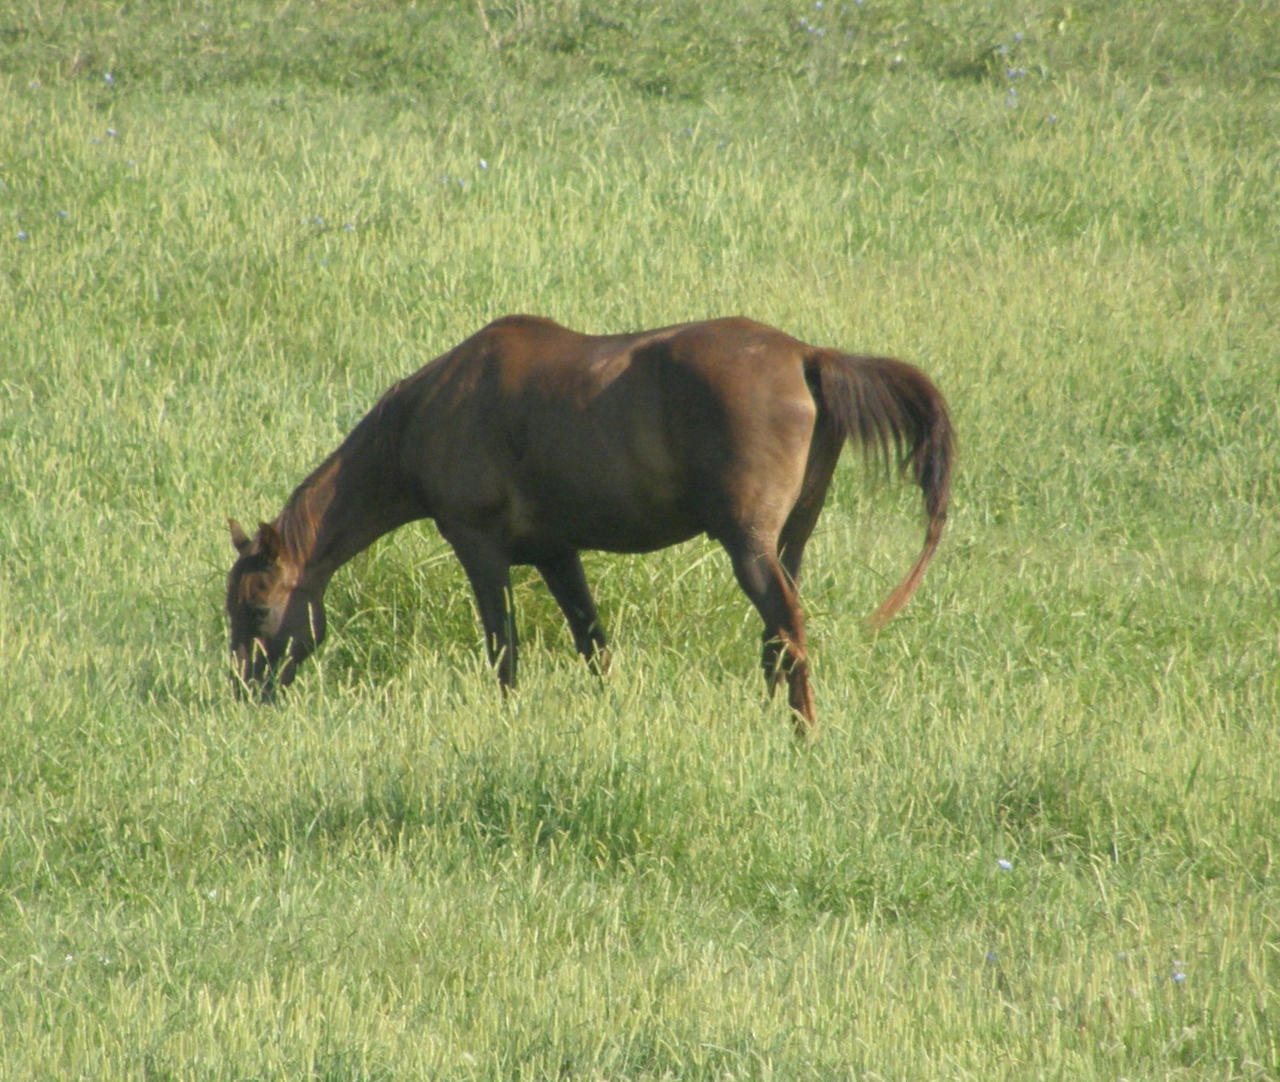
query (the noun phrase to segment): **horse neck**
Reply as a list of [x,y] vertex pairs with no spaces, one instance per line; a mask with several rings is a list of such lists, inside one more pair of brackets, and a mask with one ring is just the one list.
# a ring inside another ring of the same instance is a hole
[[410,490],[401,480],[395,465],[395,443],[377,423],[381,419],[370,414],[346,439],[292,494],[276,524],[288,552],[301,569],[301,581],[323,590],[334,571],[384,534],[423,514]]

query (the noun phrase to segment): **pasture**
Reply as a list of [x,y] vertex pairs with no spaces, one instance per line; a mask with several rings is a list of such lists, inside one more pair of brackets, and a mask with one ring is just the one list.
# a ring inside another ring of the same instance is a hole
[[[1265,1079],[1280,1076],[1280,303],[1280,7],[1270,0],[1109,3],[715,0],[700,5],[624,0],[127,4],[23,1],[0,8],[0,1078],[150,1079]],[[406,526],[342,569],[328,591],[329,639],[278,704],[261,708],[232,698],[222,602],[233,554],[224,520],[265,520],[391,384],[500,314],[531,311],[600,334],[740,313],[821,345],[896,355],[924,369],[948,398],[960,444],[949,525],[917,596],[883,631],[862,623],[920,550],[919,495],[845,455],[807,554],[802,588],[821,738],[803,746],[758,677],[759,625],[718,546],[701,540],[649,555],[584,560],[614,651],[607,680],[587,673],[546,587],[526,568],[513,576],[522,645],[519,688],[499,697],[462,569],[431,527]]]

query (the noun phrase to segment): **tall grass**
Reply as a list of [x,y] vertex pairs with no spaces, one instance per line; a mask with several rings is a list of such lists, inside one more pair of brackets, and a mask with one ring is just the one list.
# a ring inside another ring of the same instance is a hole
[[[1280,288],[1275,4],[1107,4],[715,3],[258,4],[10,4],[0,18],[0,1076],[19,1078],[1268,1078],[1279,1074],[1276,844],[1280,623],[1276,301]],[[580,668],[554,605],[533,576],[517,576],[523,682],[505,705],[492,684],[463,575],[431,527],[406,528],[358,559],[332,583],[330,641],[279,707],[255,710],[228,695],[220,590],[231,557],[223,517],[267,517],[388,385],[496,315],[523,309],[599,332],[741,311],[816,342],[898,354],[927,368],[950,398],[962,444],[954,512],[942,552],[909,610],[875,637],[859,623],[911,560],[921,538],[916,499],[845,464],[808,553],[804,583],[823,739],[802,750],[758,681],[756,622],[716,547],[698,542],[640,559],[591,555],[587,569],[615,644],[615,671],[601,683]]]

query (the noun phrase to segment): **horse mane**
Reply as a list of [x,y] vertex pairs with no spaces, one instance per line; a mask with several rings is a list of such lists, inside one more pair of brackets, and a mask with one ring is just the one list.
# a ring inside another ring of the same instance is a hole
[[412,406],[413,397],[409,392],[419,384],[421,373],[399,381],[382,395],[374,406],[357,424],[338,447],[293,491],[274,524],[288,558],[302,563],[312,556],[320,539],[321,524],[339,492],[344,467],[355,462],[385,462],[393,460],[399,449],[398,437],[405,419],[405,410]]

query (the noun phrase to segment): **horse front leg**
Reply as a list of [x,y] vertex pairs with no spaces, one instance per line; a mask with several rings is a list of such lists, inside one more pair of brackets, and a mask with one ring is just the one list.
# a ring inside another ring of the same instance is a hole
[[577,651],[597,675],[602,675],[608,671],[610,659],[606,638],[593,600],[591,596],[579,555],[575,550],[552,559],[540,562],[536,566],[568,621]]
[[514,684],[516,676],[517,642],[513,597],[510,582],[510,561],[501,547],[483,535],[447,536],[472,586],[485,636],[486,652],[504,692]]

